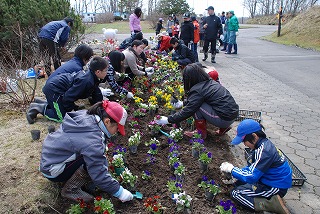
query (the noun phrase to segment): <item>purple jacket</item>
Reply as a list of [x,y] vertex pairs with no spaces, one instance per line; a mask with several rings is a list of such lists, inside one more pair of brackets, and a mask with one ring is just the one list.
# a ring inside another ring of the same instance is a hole
[[132,13],[129,17],[129,23],[131,33],[133,31],[141,31],[140,19],[141,18],[137,17],[137,15],[133,13],[133,15]]

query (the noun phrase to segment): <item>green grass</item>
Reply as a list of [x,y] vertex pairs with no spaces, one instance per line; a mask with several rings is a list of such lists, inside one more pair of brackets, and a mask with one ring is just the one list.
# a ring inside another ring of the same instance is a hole
[[[106,28],[118,29],[118,34],[130,34],[129,22],[127,21],[118,21],[111,23],[99,24],[87,25],[86,32],[85,32],[86,34],[93,33],[102,33],[102,28]],[[151,26],[148,21],[141,21],[141,25],[143,33],[154,33],[156,29],[152,29]]]

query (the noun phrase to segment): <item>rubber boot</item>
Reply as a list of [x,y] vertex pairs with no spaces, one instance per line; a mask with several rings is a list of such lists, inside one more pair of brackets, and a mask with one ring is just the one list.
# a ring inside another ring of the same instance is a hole
[[211,58],[211,63],[216,63],[215,59],[215,55],[212,55]]
[[35,97],[33,102],[36,103],[46,103],[47,105],[47,100],[40,97]]
[[234,44],[234,52],[230,53],[233,54],[237,54],[237,44]]
[[31,103],[29,108],[26,114],[27,122],[28,120],[29,124],[33,124],[34,123],[36,118],[39,113],[43,115],[44,115],[44,112],[47,105],[46,103]]
[[68,199],[75,201],[79,198],[83,199],[86,203],[87,202],[93,201],[94,197],[88,193],[82,190],[81,187],[91,180],[91,179],[86,170],[84,170],[82,166],[72,175],[72,176],[65,184],[61,192],[61,196]]
[[191,138],[192,138],[194,134],[196,134],[199,130],[201,133],[202,139],[206,139],[207,135],[207,129],[206,120],[202,119],[203,120],[195,120],[195,124],[196,130],[192,131],[188,131],[184,132],[185,135]]
[[223,135],[231,129],[231,127],[227,127],[229,128],[219,128],[219,130],[215,132],[215,135],[218,136],[222,136]]
[[272,212],[280,214],[290,214],[289,210],[286,207],[282,199],[279,195],[273,195],[269,201],[267,198],[259,197],[254,198],[254,205],[255,211],[265,211]]
[[231,54],[232,46],[232,44],[228,44],[226,53],[224,54]]
[[204,59],[203,57],[202,61],[206,61],[208,57],[208,52],[204,52]]
[[220,50],[222,51],[226,51],[227,49],[227,47],[228,43],[224,43],[223,48],[223,49]]

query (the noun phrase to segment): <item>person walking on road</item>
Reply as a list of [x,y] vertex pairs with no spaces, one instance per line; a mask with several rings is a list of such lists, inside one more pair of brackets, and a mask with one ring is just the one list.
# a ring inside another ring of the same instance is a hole
[[[234,11],[230,10],[229,13],[230,19],[228,25],[229,35],[229,39],[227,48],[227,53],[225,54],[237,54],[238,47],[237,44],[236,39],[238,32],[239,27],[238,18],[235,16]],[[235,52],[231,52],[232,48],[233,45],[234,51]]]
[[231,173],[232,176],[237,179],[235,186],[236,186],[231,192],[231,198],[242,206],[253,211],[265,211],[283,214],[289,214],[288,208],[287,210],[282,199],[286,194],[288,189],[292,184],[292,170],[289,165],[287,160],[283,154],[266,136],[262,129],[263,127],[257,122],[251,119],[246,119],[239,124],[237,130],[237,135],[231,142],[232,145],[237,145],[243,142],[245,146],[249,147],[252,152],[251,164],[243,168],[234,167],[231,163],[225,162],[221,164],[220,168],[222,172]]
[[40,42],[39,46],[41,54],[43,55],[43,59],[45,64],[45,70],[48,77],[51,75],[51,57],[53,62],[55,70],[61,66],[61,59],[58,47],[64,48],[68,40],[70,31],[73,26],[73,19],[68,17],[67,17],[62,20],[58,21],[53,21],[48,23],[42,27],[38,35]]
[[206,61],[208,57],[208,52],[209,44],[211,44],[211,61],[212,63],[216,63],[215,59],[216,51],[216,41],[218,37],[218,34],[222,34],[222,26],[221,21],[219,17],[215,15],[213,6],[209,6],[206,10],[208,11],[209,16],[206,17],[203,22],[203,27],[205,30],[205,38],[203,50],[204,52],[204,56],[203,61]]

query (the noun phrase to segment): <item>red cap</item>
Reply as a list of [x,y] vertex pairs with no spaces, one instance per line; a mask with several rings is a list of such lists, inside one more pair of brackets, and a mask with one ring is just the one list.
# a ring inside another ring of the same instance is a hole
[[118,123],[118,129],[121,135],[125,136],[125,131],[124,127],[127,117],[127,113],[125,109],[118,103],[117,102],[113,102],[106,100],[104,100],[102,105],[107,114],[114,120]]
[[218,72],[215,70],[211,71],[207,74],[214,80],[217,81],[217,80],[219,76]]

